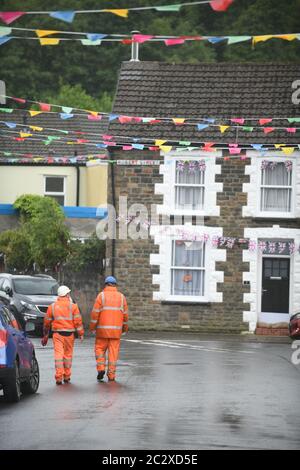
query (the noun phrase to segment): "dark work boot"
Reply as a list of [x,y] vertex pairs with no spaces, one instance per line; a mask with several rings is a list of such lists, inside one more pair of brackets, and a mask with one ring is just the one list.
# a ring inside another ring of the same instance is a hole
[[97,380],[100,381],[102,381],[105,374],[105,371],[99,371],[97,376]]

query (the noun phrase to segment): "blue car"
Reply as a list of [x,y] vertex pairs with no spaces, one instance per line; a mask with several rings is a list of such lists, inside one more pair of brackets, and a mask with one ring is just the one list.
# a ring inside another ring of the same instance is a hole
[[4,304],[0,303],[0,390],[3,389],[5,399],[10,402],[18,402],[22,394],[34,394],[38,390],[39,384],[39,368],[33,344],[27,336],[27,332],[34,331],[35,327],[33,323],[27,322],[23,331],[19,324],[9,309]]

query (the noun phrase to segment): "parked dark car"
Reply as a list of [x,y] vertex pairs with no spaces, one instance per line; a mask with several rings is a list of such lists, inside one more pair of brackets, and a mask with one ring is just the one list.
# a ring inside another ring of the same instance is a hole
[[16,275],[0,273],[0,299],[7,307],[9,303],[10,310],[24,329],[26,321],[31,320],[35,325],[35,333],[42,337],[43,321],[48,306],[56,300],[58,286],[57,282],[53,277],[46,275],[36,275],[32,276],[24,275]]
[[39,384],[39,368],[33,344],[27,336],[27,332],[32,331],[36,328],[32,322],[26,322],[24,331],[20,326],[12,314],[5,305],[0,302],[0,390],[3,389],[5,399],[10,402],[18,402],[22,394],[34,394],[38,390]]
[[289,324],[289,334],[291,339],[300,339],[300,312],[297,313],[291,316]]

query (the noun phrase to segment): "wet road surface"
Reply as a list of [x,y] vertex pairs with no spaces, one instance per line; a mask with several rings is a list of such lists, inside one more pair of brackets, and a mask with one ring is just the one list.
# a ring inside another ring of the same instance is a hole
[[54,360],[51,340],[45,348],[40,348],[38,339],[34,339],[41,373],[40,387],[37,395],[22,397],[20,404],[7,404],[0,395],[0,449],[181,449],[300,449],[300,365],[292,365],[291,358],[293,351],[290,344],[259,343],[227,338],[203,337],[189,334],[131,333],[123,339],[117,373],[117,383],[97,383],[93,348],[94,340],[90,337],[81,344],[76,340],[72,384],[56,387],[54,380]]

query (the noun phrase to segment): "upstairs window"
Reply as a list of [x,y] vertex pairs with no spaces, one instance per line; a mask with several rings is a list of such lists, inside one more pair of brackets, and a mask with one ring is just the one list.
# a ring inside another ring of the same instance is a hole
[[171,276],[171,295],[178,296],[191,296],[204,297],[205,291],[205,244],[202,242],[197,242],[177,240],[172,240],[172,253]]
[[205,170],[206,168],[204,160],[198,161],[191,160],[189,161],[176,161],[175,178],[175,209],[196,210],[204,210],[205,188]]
[[58,203],[60,205],[64,206],[65,204],[65,177],[61,176],[45,176],[45,188],[44,195],[50,197],[54,198]]
[[261,165],[261,180],[260,203],[260,212],[267,212],[288,213],[292,212],[292,176],[293,169],[291,161],[280,162],[264,160]]

